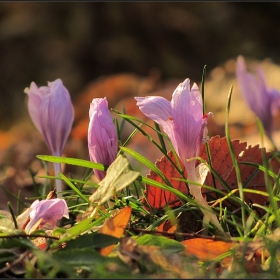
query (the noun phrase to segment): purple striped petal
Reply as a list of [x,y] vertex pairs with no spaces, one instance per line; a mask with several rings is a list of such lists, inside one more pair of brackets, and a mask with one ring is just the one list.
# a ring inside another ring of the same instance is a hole
[[[116,131],[115,127],[111,118],[110,112],[108,108],[108,103],[105,96],[105,98],[94,98],[90,104],[89,117],[90,118],[88,130],[88,145],[90,160],[94,162],[103,164],[108,167],[116,158],[118,150],[118,140]],[[95,174],[99,181],[100,181],[106,176],[106,171],[94,170]]]
[[53,155],[61,155],[66,142],[72,127],[74,116],[74,110],[68,90],[63,85],[61,79],[58,79],[53,82],[49,82],[47,88],[46,86],[38,88],[36,84],[32,82],[29,89],[25,89],[25,93],[27,93],[29,98],[28,101],[28,108],[30,116],[34,124],[43,136],[50,150]]
[[[186,159],[197,156],[204,136],[205,127],[206,123],[203,119],[202,100],[199,90],[195,83],[190,90],[190,80],[186,79],[183,83],[180,83],[173,93],[171,102],[162,97],[157,96],[143,97],[135,97],[140,110],[148,117],[152,119],[163,127],[164,132],[168,135],[177,153],[183,162],[187,165]],[[190,164],[194,165],[194,161]]]

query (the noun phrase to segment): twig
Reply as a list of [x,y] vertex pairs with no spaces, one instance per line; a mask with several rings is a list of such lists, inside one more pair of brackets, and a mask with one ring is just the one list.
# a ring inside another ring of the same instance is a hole
[[147,230],[139,228],[130,227],[125,229],[132,231],[141,232],[152,234],[160,234],[166,236],[170,236],[172,237],[179,236],[193,238],[201,238],[214,240],[218,241],[231,242],[235,242],[239,243],[237,241],[230,239],[232,238],[227,238],[216,236],[215,235],[211,236],[204,235],[193,233],[186,233],[174,231],[175,232],[171,233],[164,231]]
[[9,270],[14,266],[19,263],[29,254],[29,250],[27,250],[27,251],[21,254],[18,259],[17,259],[10,264],[9,264],[5,267],[2,269],[0,269],[0,274],[5,272]]
[[21,238],[36,237],[40,237],[53,239],[57,240],[61,239],[58,237],[46,235],[36,234],[29,234],[31,235],[25,234],[13,234],[15,235],[0,236],[0,239],[9,238],[16,238],[23,237]]

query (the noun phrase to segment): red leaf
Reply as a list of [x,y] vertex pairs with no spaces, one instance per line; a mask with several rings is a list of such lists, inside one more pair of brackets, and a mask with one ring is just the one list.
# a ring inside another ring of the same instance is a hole
[[[212,167],[226,183],[231,190],[238,189],[237,185],[236,172],[231,157],[226,137],[215,136],[211,138],[208,144],[212,161]],[[176,195],[151,185],[146,184],[146,196],[149,203],[154,209],[161,209],[167,204],[171,207],[177,207],[181,205],[181,202]],[[263,160],[262,159],[261,150],[258,145],[251,147],[252,146],[247,147],[247,143],[236,140],[232,140],[232,144],[235,157],[238,162],[252,162],[258,164],[262,164]],[[175,189],[180,190],[183,194],[188,194],[188,189],[185,183],[174,179],[175,178],[183,178],[180,174],[164,155],[161,159],[156,162],[156,166],[161,170],[170,181]],[[261,191],[266,191],[266,186],[264,178],[264,174],[262,171],[258,171],[257,175],[244,187]],[[249,165],[239,164],[242,182],[244,186],[247,180],[258,168]],[[251,193],[245,193],[245,200],[248,204],[252,202],[262,204],[268,201],[268,197],[259,194]],[[209,172],[205,181],[204,184],[218,189],[228,193],[226,189],[219,180],[220,179],[215,178],[215,186],[214,184],[212,174]],[[207,196],[208,200],[216,199],[218,198],[216,192],[202,188],[202,192]],[[205,144],[202,143],[199,156],[209,163]],[[147,176],[147,177],[159,182],[164,183],[160,176],[151,170]],[[275,173],[277,173],[280,167],[280,163],[274,159],[270,162]],[[176,162],[174,156],[170,150],[167,154],[172,158],[173,162]],[[187,172],[184,170],[185,177],[187,178]],[[267,158],[271,153],[266,153]],[[196,161],[197,166],[201,161]],[[238,190],[236,194],[238,196]]]
[[[220,138],[220,136],[215,136],[210,139],[209,143],[208,143],[212,161],[212,165],[219,175],[225,180],[231,171],[234,169],[229,150],[227,141],[226,137]],[[247,144],[245,143],[240,143],[239,140],[233,140],[232,143],[234,153],[236,158],[238,158],[238,155],[246,148]],[[206,145],[202,143],[199,156],[208,162],[209,162],[206,150]],[[204,184],[210,186],[214,186],[212,176],[209,172]],[[216,186],[219,189],[224,189],[221,183],[217,180],[215,180]],[[197,164],[201,163],[198,160]]]
[[[170,192],[154,186],[146,184],[146,195],[149,202],[152,207],[156,209],[161,209],[167,204],[171,207],[181,206],[181,202],[176,195]],[[184,182],[172,179],[173,178],[183,178],[180,174],[164,155],[161,159],[156,161],[155,165],[162,171],[172,184],[174,188],[184,193],[188,193],[188,188]],[[165,184],[162,178],[156,173],[151,170],[147,177],[161,183]],[[168,155],[174,162],[176,161],[173,153],[169,150]],[[187,177],[187,173],[185,171],[185,177]],[[182,168],[183,166],[182,162],[181,164]]]

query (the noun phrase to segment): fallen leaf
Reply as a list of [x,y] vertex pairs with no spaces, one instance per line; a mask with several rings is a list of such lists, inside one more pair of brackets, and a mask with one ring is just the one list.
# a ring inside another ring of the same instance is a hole
[[[173,233],[177,230],[177,225],[172,225],[172,222],[168,219],[169,220],[165,220],[162,224],[161,222],[161,225],[157,227],[156,231],[162,232]],[[161,233],[157,233],[154,235],[162,235]],[[170,238],[172,238],[171,236]],[[167,237],[168,239],[168,236]]]
[[[123,235],[125,229],[130,219],[131,214],[132,210],[130,206],[125,206],[127,207],[122,208],[114,217],[106,221],[102,227],[98,232],[104,234],[110,235],[119,238]],[[100,253],[105,256],[109,255],[113,249],[115,245],[111,245],[100,250]]]
[[[234,168],[229,149],[226,137],[221,138],[218,134],[216,137],[212,137],[208,143],[211,156],[213,169],[225,180],[230,173]],[[240,153],[246,149],[247,144],[238,140],[231,140],[235,157],[236,159]],[[206,144],[202,144],[200,150],[199,157],[205,160],[209,163],[209,161],[206,149]],[[210,172],[206,178],[204,185],[214,186],[213,178]],[[224,187],[219,180],[215,179],[215,182],[217,189],[224,189]],[[197,163],[198,164],[201,162],[197,161]]]
[[118,254],[121,259],[128,265],[129,265],[133,273],[142,273],[141,268],[145,267],[145,272],[154,273],[159,270],[171,272],[173,277],[175,276],[181,278],[190,278],[190,274],[184,270],[184,264],[178,253],[179,252],[166,254],[162,249],[161,246],[151,245],[138,245],[137,241],[130,237],[126,237],[121,239],[120,246]]
[[[170,192],[151,185],[147,184],[145,193],[150,205],[155,209],[161,209],[165,206],[174,207],[180,206],[182,204],[176,195]],[[160,160],[157,160],[155,164],[165,175],[172,184],[174,188],[184,193],[188,193],[188,189],[186,183],[181,181],[172,179],[173,178],[178,178],[183,179],[179,172],[175,168],[164,155]],[[161,177],[151,169],[147,177],[161,183],[165,183]],[[171,151],[167,155],[173,160],[171,161],[176,162],[175,157]],[[181,161],[181,166],[182,166],[185,177],[187,177],[187,174],[184,169]],[[143,200],[144,205],[146,200]]]
[[[263,171],[258,171],[255,177],[248,181],[249,176],[259,169],[253,166],[242,164],[242,162],[251,162],[257,164],[262,164],[261,150],[257,144],[255,147],[247,146],[247,142],[241,142],[238,140],[231,140],[235,157],[239,165],[242,181],[245,188],[252,189],[259,191],[266,191],[266,186]],[[238,195],[238,186],[235,169],[232,161],[226,137],[221,138],[219,135],[211,138],[208,144],[212,162],[212,167],[216,172],[226,183],[231,190],[236,190],[235,195]],[[177,207],[183,205],[176,195],[151,185],[147,184],[145,195],[150,205],[155,209],[162,209],[165,205],[169,205],[169,207]],[[174,188],[185,194],[188,194],[188,189],[185,183],[174,179],[174,178],[183,179],[179,172],[175,168],[164,155],[161,159],[156,161],[156,165],[165,175],[171,182]],[[257,203],[263,205],[269,198],[261,194],[244,192],[245,200],[248,203]],[[204,185],[215,187],[227,194],[229,192],[218,179],[212,176],[211,172],[208,172]],[[219,199],[219,197],[215,191],[212,191],[202,188],[202,192],[206,195],[207,201]],[[209,164],[209,161],[206,149],[206,145],[202,143],[199,156]],[[161,177],[151,170],[150,171],[147,177],[159,182],[164,183]],[[278,173],[280,166],[280,164],[275,158],[270,161],[274,173]],[[171,151],[169,151],[168,154],[175,164],[175,158]],[[227,200],[223,201],[223,204],[229,207],[233,204],[227,203],[228,197]],[[198,159],[195,166],[199,166],[201,163]],[[187,171],[183,169],[184,171],[184,175],[187,179]],[[265,157],[268,157],[272,154],[267,152]]]
[[109,167],[107,170],[106,175],[104,179],[98,183],[99,187],[90,197],[89,199],[91,203],[97,203],[99,206],[108,200],[117,192],[121,190],[127,186],[131,183],[138,177],[140,173],[129,169],[129,162],[127,158],[119,154],[118,156]]
[[[212,260],[225,253],[229,251],[236,244],[232,242],[219,241],[210,239],[200,238],[191,238],[193,239],[188,239],[180,242],[186,246],[186,253],[190,255],[195,256],[201,260],[201,261],[205,261]],[[231,257],[227,257],[227,258],[223,260],[228,263],[231,259]]]

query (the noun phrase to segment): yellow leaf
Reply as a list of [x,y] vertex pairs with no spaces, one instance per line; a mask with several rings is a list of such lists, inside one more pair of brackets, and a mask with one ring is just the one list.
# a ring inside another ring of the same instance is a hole
[[97,203],[99,206],[108,200],[117,192],[121,190],[127,186],[131,183],[138,177],[140,173],[129,169],[129,162],[127,158],[119,154],[115,161],[110,165],[108,169],[105,177],[99,184],[99,188],[90,196],[89,201],[93,203]]

